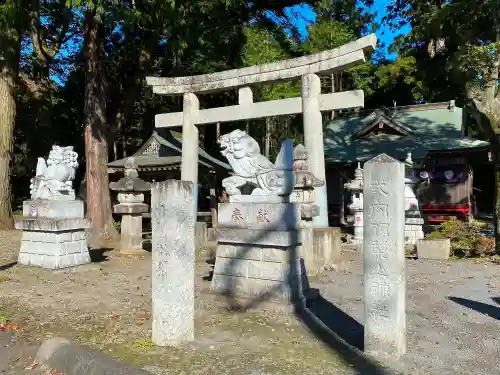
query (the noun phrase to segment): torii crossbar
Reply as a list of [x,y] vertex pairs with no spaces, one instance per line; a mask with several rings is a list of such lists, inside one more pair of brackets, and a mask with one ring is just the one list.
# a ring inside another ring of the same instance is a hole
[[[147,77],[147,84],[152,86],[154,93],[166,95],[183,95],[183,112],[159,114],[155,116],[155,127],[173,127],[182,126],[182,152],[181,179],[198,183],[198,131],[196,126],[212,123],[237,121],[283,115],[302,113],[303,117],[305,146],[308,152],[310,169],[318,178],[325,179],[325,170],[323,136],[321,111],[327,111],[364,107],[364,91],[356,90],[321,95],[321,85],[319,75],[342,71],[365,62],[367,54],[375,49],[377,41],[375,34],[371,34],[335,49],[296,58],[255,66],[202,75],[183,77]],[[301,76],[301,97],[263,102],[254,102],[251,87],[292,80]],[[198,94],[218,92],[238,88],[239,105],[199,110]],[[317,204],[320,208],[320,215],[313,219],[313,226],[318,227],[328,227],[328,205],[325,185],[316,189]]]

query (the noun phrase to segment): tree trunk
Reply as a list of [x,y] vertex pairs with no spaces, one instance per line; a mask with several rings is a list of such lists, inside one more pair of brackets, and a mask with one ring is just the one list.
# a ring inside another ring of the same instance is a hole
[[494,148],[495,148],[494,160],[495,180],[495,213],[494,217],[495,225],[495,246],[496,254],[500,254],[500,198],[500,151],[497,144]]
[[13,140],[14,126],[16,115],[16,81],[18,73],[20,52],[20,42],[19,19],[18,13],[19,9],[19,5],[17,1],[13,0],[9,0],[3,4],[3,12],[5,12],[5,29],[0,30],[0,229],[12,229],[13,225],[11,195],[11,183],[10,166],[13,148]]
[[113,224],[107,169],[108,153],[106,122],[106,99],[104,77],[104,70],[102,64],[102,35],[103,27],[95,15],[95,11],[88,10],[85,15],[86,28],[85,37],[86,67],[84,109],[84,129],[86,164],[87,202],[87,215],[92,225],[92,237],[92,241],[113,240],[117,239],[118,234]]
[[265,139],[264,154],[267,159],[269,159],[270,155],[270,148],[271,128],[271,119],[267,117],[265,120],[266,127],[265,128]]
[[0,229],[12,229],[13,225],[11,199],[10,165],[13,147],[13,135],[16,112],[16,103],[15,99],[16,91],[16,86],[12,74],[4,69],[0,74]]
[[[331,76],[331,93],[335,93],[336,92],[335,81],[335,73],[332,73]],[[335,111],[331,111],[331,120],[334,120],[335,116]]]

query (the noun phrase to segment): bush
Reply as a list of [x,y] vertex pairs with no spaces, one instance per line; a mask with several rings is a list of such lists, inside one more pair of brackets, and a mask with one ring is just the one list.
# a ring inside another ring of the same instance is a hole
[[113,220],[113,225],[118,232],[119,233],[121,233],[121,221],[119,220]]
[[495,238],[491,237],[480,237],[477,246],[477,251],[479,256],[482,257],[490,256],[495,254],[496,253],[496,249],[495,244],[496,246]]
[[438,230],[431,232],[427,238],[430,239],[440,239],[449,238],[451,245],[451,253],[450,255],[458,257],[485,257],[493,255],[495,252],[495,242],[494,238],[486,237],[479,232],[486,226],[486,224],[478,221],[468,222],[458,220],[454,218],[442,224]]

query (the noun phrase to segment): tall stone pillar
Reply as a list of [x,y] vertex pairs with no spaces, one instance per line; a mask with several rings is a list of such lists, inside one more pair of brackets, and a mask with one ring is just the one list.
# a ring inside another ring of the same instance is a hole
[[404,192],[404,164],[384,154],[380,154],[364,164],[364,182],[363,186],[364,206],[363,272],[364,276],[364,349],[367,353],[384,358],[391,357],[397,360],[406,352],[406,280],[404,230],[405,205]]
[[194,122],[199,110],[199,101],[196,95],[192,93],[185,93],[183,99],[183,115],[182,138],[182,151],[181,174],[181,180],[194,182],[194,200],[195,212],[197,211],[198,189],[198,151],[199,145],[198,130]]
[[[326,181],[324,154],[323,127],[319,103],[319,98],[321,94],[321,85],[319,76],[311,73],[301,76],[301,90],[305,146],[308,151],[310,171],[319,179]],[[313,218],[312,223],[314,228],[324,228],[329,226],[328,219],[328,208],[326,183],[321,186],[315,187],[316,195],[316,202],[319,207],[319,215]]]

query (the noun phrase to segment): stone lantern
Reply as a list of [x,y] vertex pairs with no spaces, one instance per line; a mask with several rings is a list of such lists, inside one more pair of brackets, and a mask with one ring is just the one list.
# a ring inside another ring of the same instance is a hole
[[122,215],[121,224],[121,238],[120,245],[122,253],[135,253],[143,251],[142,244],[142,214],[148,212],[149,207],[144,203],[144,192],[150,191],[151,187],[150,183],[143,180],[138,177],[137,164],[134,158],[130,156],[125,163],[125,176],[117,182],[110,183],[110,189],[118,192],[118,204],[113,207],[115,213]]
[[308,155],[307,151],[303,145],[299,144],[293,149],[293,169],[296,183],[290,197],[291,202],[300,204],[301,218],[303,221],[310,222],[312,218],[319,215],[319,207],[316,203],[315,187],[319,187],[324,185],[324,181],[316,177],[313,173],[309,171],[308,162]]
[[363,214],[363,171],[360,164],[358,162],[358,166],[355,171],[355,175],[354,179],[343,185],[345,188],[350,191],[352,195],[351,202],[348,207],[353,215],[354,217],[354,238],[353,242],[357,244],[363,244],[363,227],[364,223]]
[[423,228],[424,220],[422,217],[421,212],[419,207],[419,203],[414,191],[415,187],[419,180],[415,175],[415,170],[413,160],[410,152],[409,152],[405,161],[406,174],[405,181],[405,235],[406,243],[411,244],[416,244],[417,240],[424,238]]

